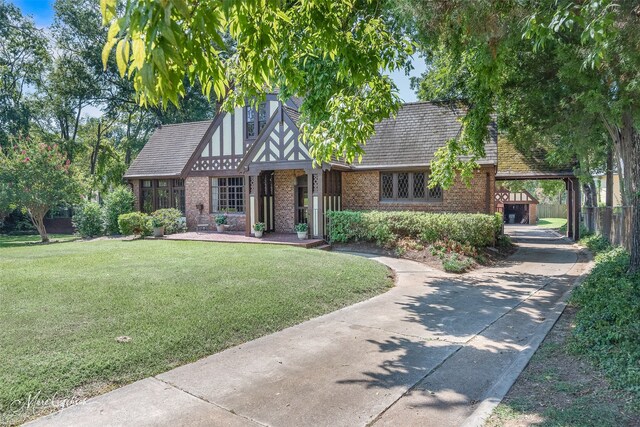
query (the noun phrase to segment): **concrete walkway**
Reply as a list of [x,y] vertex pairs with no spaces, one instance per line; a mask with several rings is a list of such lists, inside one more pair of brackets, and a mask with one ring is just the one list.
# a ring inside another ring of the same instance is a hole
[[501,265],[460,276],[449,275],[410,261],[376,257],[397,271],[397,286],[383,295],[225,351],[154,377],[145,379],[36,421],[31,425],[88,426],[110,425],[329,426],[449,426],[480,423],[483,417],[506,392],[561,312],[567,293],[587,266],[586,257],[573,245],[551,232],[532,226],[514,226],[507,229],[521,247],[517,253]]

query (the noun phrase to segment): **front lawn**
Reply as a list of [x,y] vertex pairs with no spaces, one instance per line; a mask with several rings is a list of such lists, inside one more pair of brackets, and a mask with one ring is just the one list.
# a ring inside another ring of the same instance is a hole
[[545,218],[543,219],[539,219],[537,225],[544,228],[559,229],[566,225],[568,219],[564,218]]
[[[180,365],[384,292],[392,283],[387,268],[373,261],[343,254],[272,245],[222,244],[203,242],[137,240],[131,241],[102,240],[0,248],[0,350],[0,424],[19,422],[59,407],[65,398],[80,399]],[[131,337],[129,342],[118,342],[117,337]]]

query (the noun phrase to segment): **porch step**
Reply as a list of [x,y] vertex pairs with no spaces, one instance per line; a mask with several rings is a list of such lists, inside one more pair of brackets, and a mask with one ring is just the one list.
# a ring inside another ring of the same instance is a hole
[[327,244],[322,244],[324,245],[315,246],[314,249],[326,251],[331,251],[332,249],[331,245]]

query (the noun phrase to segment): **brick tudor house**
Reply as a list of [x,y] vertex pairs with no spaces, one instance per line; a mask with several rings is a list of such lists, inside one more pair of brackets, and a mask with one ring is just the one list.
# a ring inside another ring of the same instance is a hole
[[242,230],[249,236],[256,221],[265,223],[267,232],[293,233],[296,222],[308,222],[310,237],[324,237],[326,228],[326,212],[330,210],[406,210],[439,212],[493,213],[495,209],[494,191],[497,162],[497,131],[494,124],[489,131],[485,157],[479,161],[480,168],[476,170],[470,186],[457,181],[450,189],[428,188],[429,165],[436,150],[448,140],[459,135],[461,128],[459,119],[462,112],[447,106],[426,102],[408,103],[401,108],[395,119],[384,120],[376,126],[376,133],[366,145],[362,162],[350,166],[340,162],[325,163],[314,169],[312,160],[299,135],[299,101],[294,98],[284,103],[270,94],[256,112],[252,107],[236,108],[232,115],[221,110],[213,120],[161,126],[157,129],[125,174],[136,196],[137,209],[148,213],[161,208],[175,207],[184,212],[190,229],[203,222],[213,224],[215,215],[226,212],[232,230]]

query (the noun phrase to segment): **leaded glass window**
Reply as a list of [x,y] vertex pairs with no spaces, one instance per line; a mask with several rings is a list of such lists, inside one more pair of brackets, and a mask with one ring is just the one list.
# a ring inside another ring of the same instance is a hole
[[263,103],[259,105],[258,112],[258,134],[265,127],[267,120],[267,110],[266,105],[267,104]]
[[256,113],[254,109],[248,106],[247,108],[246,106],[246,137],[249,138],[254,138],[257,134],[255,126]]
[[442,201],[443,195],[443,189],[439,186],[429,189],[428,187],[427,176],[427,172],[385,172],[380,174],[380,199],[386,201],[411,202],[438,202]]
[[409,173],[397,173],[398,178],[397,179],[398,183],[397,198],[400,199],[409,199]]
[[413,199],[423,199],[425,196],[425,173],[413,173]]
[[393,182],[393,173],[381,173],[381,199],[394,199]]

